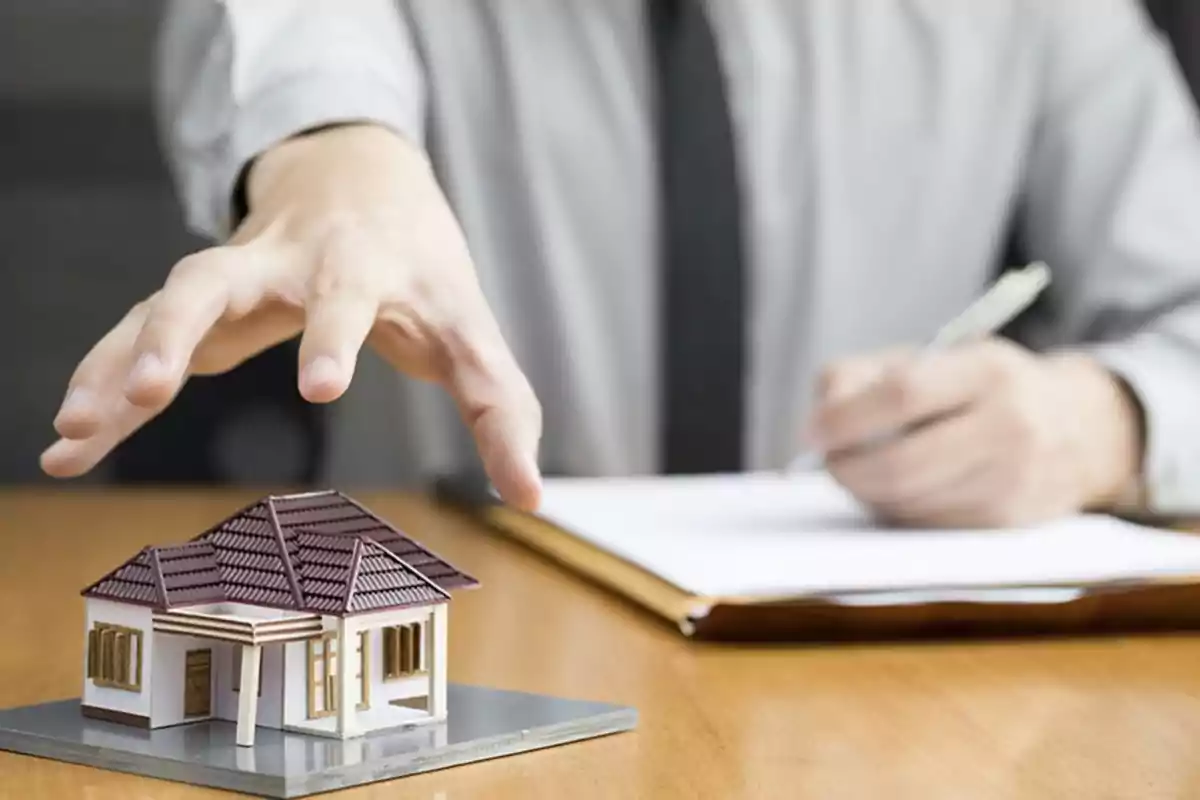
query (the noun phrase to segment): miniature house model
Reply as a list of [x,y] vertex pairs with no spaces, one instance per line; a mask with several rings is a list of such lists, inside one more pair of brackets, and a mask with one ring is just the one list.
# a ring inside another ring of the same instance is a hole
[[444,719],[446,715],[447,616],[451,590],[479,584],[340,492],[268,497],[248,507],[185,545],[147,548],[82,592],[86,602],[86,659],[82,711],[88,716],[152,729],[214,719],[236,721],[238,745],[253,745],[255,725],[348,739],[375,730]]

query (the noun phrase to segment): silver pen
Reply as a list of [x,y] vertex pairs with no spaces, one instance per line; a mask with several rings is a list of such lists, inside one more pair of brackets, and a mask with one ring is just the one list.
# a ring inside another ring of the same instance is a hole
[[[941,328],[931,340],[922,348],[921,355],[926,355],[972,340],[992,335],[1029,308],[1050,282],[1050,271],[1045,263],[1039,261],[1022,268],[1010,269],[993,284],[990,289],[956,317]],[[825,455],[815,452],[804,452],[786,466],[786,472],[810,471],[819,468]]]

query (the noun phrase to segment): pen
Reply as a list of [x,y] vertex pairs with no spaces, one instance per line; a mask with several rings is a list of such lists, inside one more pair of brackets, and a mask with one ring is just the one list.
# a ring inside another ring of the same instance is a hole
[[[1045,263],[1039,261],[1022,268],[1010,269],[983,295],[951,321],[942,327],[922,349],[921,355],[927,355],[972,340],[993,334],[1030,307],[1050,282],[1050,271]],[[817,469],[823,460],[823,453],[807,452],[800,455],[787,465],[786,472],[793,472]]]

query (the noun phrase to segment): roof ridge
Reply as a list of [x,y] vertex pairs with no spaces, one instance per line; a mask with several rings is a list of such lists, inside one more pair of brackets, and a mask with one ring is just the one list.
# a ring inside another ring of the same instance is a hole
[[155,545],[152,549],[156,551],[173,550],[178,550],[192,548],[203,547],[215,549],[215,545],[209,540],[193,540],[178,544],[160,545]]
[[343,614],[348,613],[355,593],[355,587],[359,574],[364,550],[367,543],[362,536],[356,536],[354,540],[346,588],[341,610]]
[[185,544],[208,540],[228,523],[245,515],[256,507],[265,504],[267,499],[261,497],[230,514],[229,514],[199,534],[188,540]]
[[[400,538],[409,542],[425,553],[444,564],[475,585],[479,586],[479,581],[473,576],[454,566],[453,562],[445,558],[424,544],[414,539],[399,529],[386,519],[372,511],[356,500],[340,491],[335,490],[338,495],[367,515],[376,520],[388,530]],[[404,564],[415,571],[424,579],[440,591],[446,592],[431,582],[424,574],[411,565],[396,556]],[[391,555],[395,556],[390,550],[384,549]]]
[[296,533],[301,534],[324,537],[342,539],[348,538],[353,539],[365,535],[361,532],[348,533],[337,531],[320,530],[307,527],[301,525],[293,528]]
[[151,546],[144,547],[131,557],[120,562],[117,566],[105,573],[98,579],[87,586],[79,593],[84,596],[96,589],[105,582],[111,580],[116,580],[116,574],[128,566],[136,564],[139,557],[147,553]]
[[280,553],[280,557],[297,610],[303,609],[305,605],[303,593],[289,552],[283,536],[283,532],[274,503],[275,496],[268,496],[263,502],[267,507],[271,524]]
[[151,570],[152,574],[155,579],[156,587],[160,596],[161,605],[164,609],[170,607],[165,580],[157,547],[148,547],[144,549],[149,553],[151,564]]
[[341,494],[336,490],[330,488],[325,490],[319,490],[304,492],[291,493],[276,495],[270,495],[265,499],[270,500],[281,500],[302,499],[316,497],[336,495]]
[[381,553],[397,562],[401,567],[414,575],[447,600],[451,599],[450,593],[446,590],[438,586],[418,570],[402,558],[377,542],[371,540],[367,537],[363,536],[362,538],[368,546],[376,548]]

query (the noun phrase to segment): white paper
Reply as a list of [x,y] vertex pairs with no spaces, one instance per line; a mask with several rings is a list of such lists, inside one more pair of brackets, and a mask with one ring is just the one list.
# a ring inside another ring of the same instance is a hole
[[[1175,575],[1200,575],[1200,536],[1144,527],[1102,515],[1079,516],[1024,530],[921,530],[880,528],[829,476],[818,473],[785,476],[771,473],[730,476],[547,480],[540,515],[585,539],[696,595],[757,598],[818,595],[837,602],[862,604],[880,601],[862,593],[887,592],[889,603],[953,599],[983,602],[1063,602],[1073,599],[1071,585]],[[1052,596],[1030,594],[1030,589],[1068,585]]]
[[1083,588],[1064,587],[1026,588],[994,588],[918,589],[891,591],[872,591],[860,593],[825,595],[821,598],[830,603],[847,606],[885,606],[918,605],[933,603],[995,603],[1040,605],[1068,603],[1082,597],[1087,591]]

